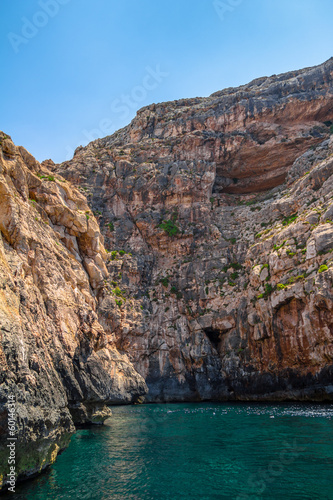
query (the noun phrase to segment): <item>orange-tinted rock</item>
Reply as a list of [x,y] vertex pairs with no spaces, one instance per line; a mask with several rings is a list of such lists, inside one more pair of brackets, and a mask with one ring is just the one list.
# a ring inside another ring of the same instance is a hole
[[[107,287],[99,294],[98,315],[103,327],[114,334],[118,348],[126,352],[149,386],[148,399],[155,401],[220,398],[267,399],[330,399],[332,324],[332,281],[330,224],[323,216],[331,213],[333,172],[331,140],[333,64],[331,60],[318,67],[257,80],[237,89],[227,89],[212,96],[151,105],[141,109],[131,124],[115,134],[78,149],[73,159],[53,169],[89,191],[91,204],[98,218],[109,254]],[[112,310],[116,299],[119,307]]]
[[[145,383],[126,357],[117,351],[113,338],[107,334],[99,322],[96,312],[96,296],[107,274],[103,241],[98,225],[83,196],[64,179],[42,167],[25,149],[15,147],[8,136],[3,142],[4,133],[0,133],[0,361],[0,427],[7,430],[8,400],[9,395],[15,396],[17,415],[17,449],[16,472],[20,477],[29,476],[38,472],[54,461],[57,453],[66,447],[77,423],[100,422],[110,413],[105,405],[120,402],[131,402],[146,392]],[[4,443],[8,436],[7,432],[1,434],[0,489],[8,471],[6,466],[8,457]]]

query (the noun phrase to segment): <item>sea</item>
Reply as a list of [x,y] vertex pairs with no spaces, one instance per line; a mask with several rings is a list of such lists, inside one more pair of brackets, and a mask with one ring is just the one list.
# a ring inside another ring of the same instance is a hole
[[182,499],[269,500],[333,500],[333,404],[260,403],[211,403],[157,404],[112,407],[113,416],[103,425],[78,430],[72,439],[70,445],[58,458],[55,464],[37,478],[17,485],[15,494],[10,495],[10,499],[43,500],[78,499],[83,500],[178,500]]

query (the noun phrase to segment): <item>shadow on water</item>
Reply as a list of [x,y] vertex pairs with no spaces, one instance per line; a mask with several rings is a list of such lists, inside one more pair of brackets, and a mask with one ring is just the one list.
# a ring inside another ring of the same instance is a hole
[[188,404],[162,404],[114,407],[113,414],[105,426],[78,430],[69,447],[58,459],[54,465],[35,480],[18,485],[16,495],[4,496],[3,498],[34,500],[73,499],[115,500],[182,499],[207,499],[266,500],[308,499],[333,500],[332,476],[333,470],[333,438],[332,425],[333,405],[281,403],[192,403]]

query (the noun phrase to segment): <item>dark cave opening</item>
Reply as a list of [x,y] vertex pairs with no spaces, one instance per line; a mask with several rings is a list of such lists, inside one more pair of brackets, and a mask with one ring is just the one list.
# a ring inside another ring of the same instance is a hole
[[204,331],[210,342],[216,350],[218,350],[218,346],[220,342],[220,331],[209,327],[210,328],[205,328]]
[[285,182],[287,171],[282,171],[273,176],[263,175],[253,175],[249,177],[235,178],[237,177],[230,178],[220,174],[217,171],[212,190],[212,194],[258,194],[272,189],[283,184]]

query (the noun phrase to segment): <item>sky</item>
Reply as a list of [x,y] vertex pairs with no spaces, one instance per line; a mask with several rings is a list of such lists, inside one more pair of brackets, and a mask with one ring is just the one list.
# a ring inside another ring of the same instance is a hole
[[333,0],[1,0],[0,37],[0,129],[12,137],[15,144],[24,146],[40,161],[50,158],[59,163],[71,158],[76,147],[110,134],[129,123],[139,109],[145,105],[187,97],[206,96],[224,88],[244,84],[256,78],[320,64],[333,56]]

